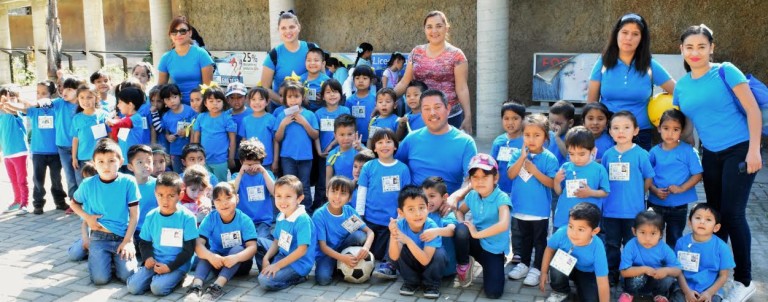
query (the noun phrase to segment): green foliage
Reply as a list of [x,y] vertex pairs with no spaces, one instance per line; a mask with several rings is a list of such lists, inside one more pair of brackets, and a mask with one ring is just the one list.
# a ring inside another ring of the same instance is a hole
[[19,56],[13,56],[12,58],[14,83],[21,86],[27,86],[36,83],[35,64],[34,60],[30,60],[26,69],[24,65],[23,57]]

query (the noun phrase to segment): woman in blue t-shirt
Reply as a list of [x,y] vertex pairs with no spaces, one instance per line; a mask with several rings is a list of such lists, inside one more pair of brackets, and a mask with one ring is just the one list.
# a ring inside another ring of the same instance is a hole
[[299,40],[299,35],[301,30],[301,26],[297,17],[292,10],[281,12],[278,21],[278,30],[280,38],[283,43],[270,50],[269,55],[264,59],[262,72],[261,83],[269,92],[269,98],[274,102],[273,109],[275,104],[281,105],[282,101],[278,92],[279,88],[287,76],[291,76],[292,74],[299,75],[306,73],[306,68],[305,61],[309,46],[307,42]]
[[647,104],[652,94],[654,85],[662,87],[666,92],[672,92],[675,87],[675,82],[668,73],[656,60],[652,59],[650,48],[650,33],[645,19],[633,13],[622,16],[614,27],[606,48],[592,70],[587,98],[587,103],[602,102],[612,113],[624,110],[630,111],[637,119],[640,130],[639,134],[634,138],[634,142],[647,151],[652,147],[653,127],[648,117],[647,110]]
[[213,60],[206,50],[193,44],[191,26],[183,15],[173,19],[170,25],[169,34],[173,44],[173,49],[165,53],[160,60],[158,67],[159,74],[158,79],[158,85],[168,84],[170,79],[180,88],[183,104],[189,105],[190,101],[190,91],[202,84],[209,85],[213,78]]
[[734,272],[734,288],[729,293],[728,301],[746,301],[756,290],[751,277],[751,235],[745,212],[750,192],[756,173],[763,166],[760,151],[761,132],[761,114],[754,96],[743,73],[730,63],[715,64],[710,61],[714,48],[712,31],[704,25],[688,27],[681,36],[681,50],[687,74],[681,78],[675,89],[673,102],[691,120],[701,139],[703,150],[702,154],[703,180],[707,203],[722,215],[722,226],[716,234],[725,241],[730,237],[736,264]]

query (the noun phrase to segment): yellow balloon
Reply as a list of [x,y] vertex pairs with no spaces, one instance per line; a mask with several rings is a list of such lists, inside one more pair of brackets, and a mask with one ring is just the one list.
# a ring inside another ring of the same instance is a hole
[[650,100],[647,107],[648,116],[651,122],[655,127],[659,127],[660,120],[663,113],[668,110],[674,108],[679,110],[679,107],[673,105],[673,96],[668,93],[665,92],[654,95]]

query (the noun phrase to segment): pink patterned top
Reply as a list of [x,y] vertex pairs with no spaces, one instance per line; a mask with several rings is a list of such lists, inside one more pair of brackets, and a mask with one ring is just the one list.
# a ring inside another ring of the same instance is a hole
[[462,108],[459,104],[458,97],[456,91],[454,68],[459,65],[467,62],[467,59],[462,50],[448,43],[443,52],[435,58],[431,58],[427,56],[427,45],[420,45],[415,47],[410,54],[408,64],[413,64],[413,76],[415,80],[423,81],[429,89],[434,89],[442,91],[446,96],[452,108],[450,115],[453,116],[462,112]]

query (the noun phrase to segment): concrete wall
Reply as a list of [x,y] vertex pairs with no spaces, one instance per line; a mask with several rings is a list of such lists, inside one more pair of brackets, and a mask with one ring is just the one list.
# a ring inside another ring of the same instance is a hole
[[265,51],[269,50],[269,30],[276,30],[276,26],[269,28],[268,0],[238,1],[185,0],[179,0],[178,10],[182,14],[186,15],[191,24],[198,30],[205,41],[208,50],[260,50]]
[[11,15],[13,16],[9,16],[9,20],[11,31],[11,42],[12,47],[17,48],[33,46],[32,19],[32,15],[20,16],[15,16]]

